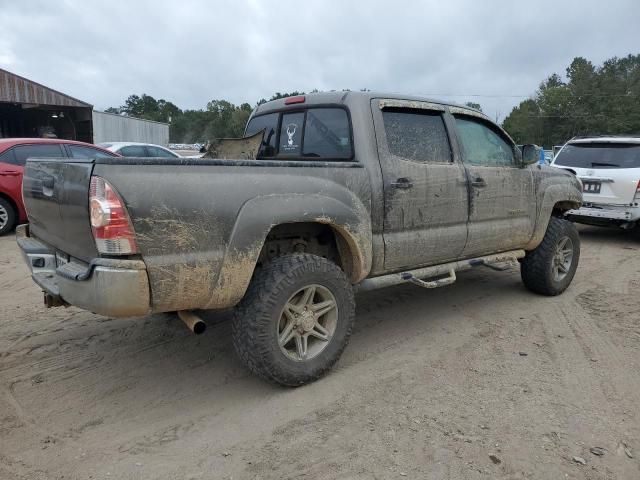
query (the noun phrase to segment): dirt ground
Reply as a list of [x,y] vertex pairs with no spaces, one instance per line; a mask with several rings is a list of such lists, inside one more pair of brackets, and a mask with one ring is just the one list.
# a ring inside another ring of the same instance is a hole
[[526,292],[515,269],[503,273],[481,268],[461,274],[456,285],[433,291],[407,285],[359,295],[355,334],[342,359],[327,377],[305,388],[285,389],[266,384],[246,372],[232,352],[228,314],[208,313],[209,328],[203,336],[193,336],[174,315],[155,315],[139,319],[109,319],[73,308],[44,309],[39,289],[31,281],[12,237],[0,238],[0,479],[289,479],[380,479],[397,478],[460,479],[640,479],[640,241],[622,231],[580,227],[583,244],[581,263],[575,281],[565,294],[551,299]]

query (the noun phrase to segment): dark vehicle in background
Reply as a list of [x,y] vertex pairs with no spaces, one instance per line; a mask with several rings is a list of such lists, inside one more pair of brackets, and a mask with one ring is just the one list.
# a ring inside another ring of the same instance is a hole
[[331,368],[345,348],[353,328],[356,292],[407,282],[430,289],[454,283],[457,272],[478,265],[501,269],[500,262],[521,262],[521,277],[527,288],[542,295],[560,295],[570,284],[577,268],[580,251],[577,229],[562,214],[581,205],[580,183],[572,174],[544,166],[530,167],[539,160],[539,152],[531,144],[519,149],[505,131],[478,111],[418,97],[357,92],[328,92],[276,100],[256,107],[245,130],[246,139],[260,135],[253,158],[104,158],[63,162],[40,159],[28,161],[24,184],[24,195],[31,223],[17,230],[18,243],[48,306],[73,305],[108,316],[139,316],[154,312],[176,312],[197,333],[203,327],[194,310],[234,308],[233,341],[240,358],[251,371],[272,382],[293,386],[313,381]]
[[552,166],[573,172],[583,183],[583,204],[581,208],[568,211],[567,218],[579,223],[601,226],[617,226],[625,229],[640,228],[640,137],[626,137],[603,136],[599,137],[577,138],[571,140],[561,148],[554,160]]
[[86,143],[68,140],[36,138],[8,138],[0,140],[0,236],[12,230],[16,224],[27,222],[27,218],[22,199],[22,182],[25,163],[28,158],[37,157],[68,159],[109,158],[118,155],[102,148]]

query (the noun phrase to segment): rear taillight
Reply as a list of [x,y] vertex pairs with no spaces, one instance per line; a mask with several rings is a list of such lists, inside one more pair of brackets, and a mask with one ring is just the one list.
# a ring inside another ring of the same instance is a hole
[[113,187],[101,177],[92,176],[90,185],[89,200],[90,218],[93,234],[98,251],[103,254],[114,255],[125,255],[134,254],[138,252],[134,231],[128,213],[122,200]]

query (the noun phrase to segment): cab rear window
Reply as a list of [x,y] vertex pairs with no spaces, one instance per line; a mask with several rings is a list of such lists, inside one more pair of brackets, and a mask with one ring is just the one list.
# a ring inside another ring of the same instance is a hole
[[351,159],[353,155],[351,136],[351,128],[348,115],[344,108],[318,107],[301,110],[290,110],[253,117],[246,128],[245,136],[250,136],[263,130],[263,142],[258,155],[258,159],[309,159],[342,160]]
[[278,151],[281,156],[300,156],[302,149],[302,133],[305,120],[305,112],[297,112],[295,113],[286,113],[282,115],[282,124],[279,139],[279,147]]

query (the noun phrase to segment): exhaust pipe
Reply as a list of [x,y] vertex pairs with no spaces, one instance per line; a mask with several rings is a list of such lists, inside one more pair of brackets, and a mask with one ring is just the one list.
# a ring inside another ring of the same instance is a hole
[[206,324],[201,318],[196,315],[190,310],[184,310],[176,312],[179,317],[194,334],[198,335],[203,333],[206,329]]

